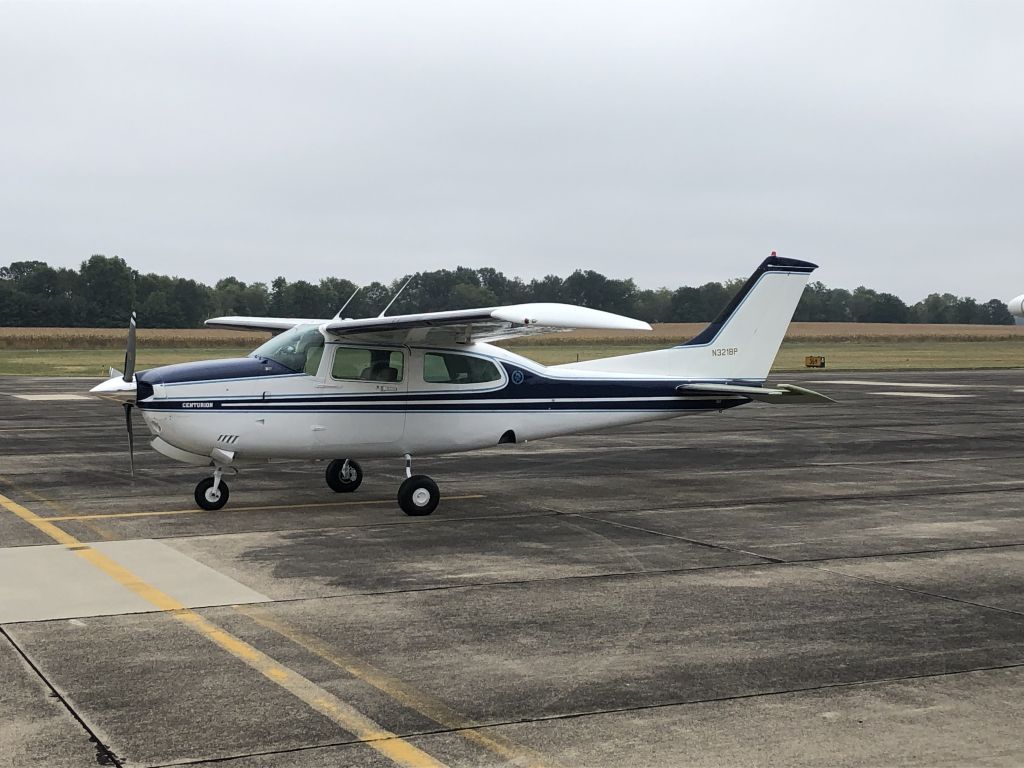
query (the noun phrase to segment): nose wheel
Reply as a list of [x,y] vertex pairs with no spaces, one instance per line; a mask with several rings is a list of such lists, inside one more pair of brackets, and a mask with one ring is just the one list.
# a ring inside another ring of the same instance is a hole
[[208,511],[218,510],[225,506],[229,497],[229,489],[227,483],[220,478],[220,470],[218,470],[213,478],[206,478],[198,483],[195,489],[194,498],[199,507]]

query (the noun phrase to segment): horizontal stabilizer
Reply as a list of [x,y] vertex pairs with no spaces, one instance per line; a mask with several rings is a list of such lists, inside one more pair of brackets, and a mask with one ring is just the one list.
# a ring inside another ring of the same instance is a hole
[[813,403],[835,403],[836,401],[820,393],[790,384],[780,384],[769,387],[757,387],[737,385],[702,383],[678,385],[675,389],[681,393],[691,393],[716,394],[733,396],[740,395],[757,401],[780,404]]

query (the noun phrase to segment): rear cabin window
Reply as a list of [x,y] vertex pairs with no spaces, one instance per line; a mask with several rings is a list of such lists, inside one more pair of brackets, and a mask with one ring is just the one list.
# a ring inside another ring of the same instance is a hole
[[485,359],[458,354],[444,353],[426,353],[424,357],[423,380],[428,383],[475,384],[497,381],[502,377],[496,365]]
[[387,382],[399,382],[403,380],[404,366],[404,355],[400,351],[359,348],[337,347],[332,367],[332,377],[336,379]]

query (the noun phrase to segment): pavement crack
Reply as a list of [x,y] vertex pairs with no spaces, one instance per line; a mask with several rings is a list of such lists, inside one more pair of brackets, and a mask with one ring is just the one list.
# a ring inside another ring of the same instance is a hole
[[[314,750],[353,746],[366,743],[359,740],[343,740],[339,741],[274,750],[258,751],[246,753],[240,753],[215,757],[204,757],[151,765],[150,768],[179,768],[183,766],[220,764],[260,757],[266,757],[309,752]],[[405,734],[403,738],[419,735],[420,734]]]
[[732,553],[759,558],[766,563],[786,564],[787,560],[759,554],[746,550],[732,547],[722,544],[717,544],[676,534],[672,534],[618,522],[597,517],[590,517],[584,514],[577,514],[582,518],[621,528],[643,532],[649,534],[682,541],[706,548],[725,551]]
[[[670,708],[767,698],[820,691],[877,686],[907,681],[936,679],[1002,670],[1024,669],[1024,663],[977,667],[969,669],[889,677],[870,680],[859,680],[719,696],[696,699],[685,699],[621,707],[598,708],[582,711],[498,720],[463,728],[442,728],[411,731],[400,734],[403,739],[427,737],[458,733],[465,730],[484,731],[512,726],[564,721],[613,714],[652,711]],[[152,768],[177,768],[181,766],[225,763],[249,758],[288,754],[355,745],[365,742],[349,740],[286,749],[165,763],[152,766]]]
[[861,581],[909,593],[947,601],[1008,614],[1024,618],[1024,611],[991,605],[949,595],[945,595],[884,580],[860,575],[846,573],[817,565],[800,563],[796,563],[810,569],[828,573],[842,577]]
[[870,680],[849,681],[740,694],[638,705],[619,708],[607,708],[514,720],[498,723],[490,723],[480,728],[499,727],[505,725],[575,719],[598,715],[654,710],[672,707],[764,698],[800,693],[847,688],[875,686],[912,680],[935,679],[981,672],[1017,669],[1024,669],[1024,662],[1009,664],[979,667],[968,669],[881,678]]
[[872,553],[847,555],[834,555],[828,556],[778,560],[790,564],[809,564],[821,562],[832,562],[850,560],[884,559],[894,557],[964,552],[981,550],[1018,548],[1024,545],[1024,541],[1014,541],[1006,543],[969,545],[954,547],[944,547]]
[[[276,528],[270,531],[248,530],[219,533],[211,533],[207,531],[169,533],[165,535],[152,535],[144,538],[153,540],[202,538],[209,539],[223,537],[243,536],[255,533],[294,534],[302,534],[323,531],[340,531],[354,529],[423,525],[426,523],[409,520],[399,519],[392,521],[380,521],[299,528]],[[557,516],[563,513],[548,509],[540,509],[536,511],[523,514],[512,513],[473,517],[451,518],[439,518],[431,521],[429,525],[444,525],[460,523],[484,523],[503,520],[524,520]],[[203,512],[196,512],[198,516]],[[64,522],[75,522],[66,520]]]
[[96,761],[98,765],[119,768],[123,768],[124,763],[113,751],[109,746],[102,741],[94,730],[87,724],[83,718],[47,677],[40,668],[14,639],[4,627],[0,625],[0,633],[7,641],[24,662],[35,674],[52,695],[66,710],[83,729],[96,749]]

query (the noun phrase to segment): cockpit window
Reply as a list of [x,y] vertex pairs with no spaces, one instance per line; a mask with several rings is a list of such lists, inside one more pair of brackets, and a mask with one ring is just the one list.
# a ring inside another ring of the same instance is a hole
[[325,339],[316,325],[300,325],[276,336],[252,352],[249,357],[270,359],[294,371],[316,375],[323,352]]

